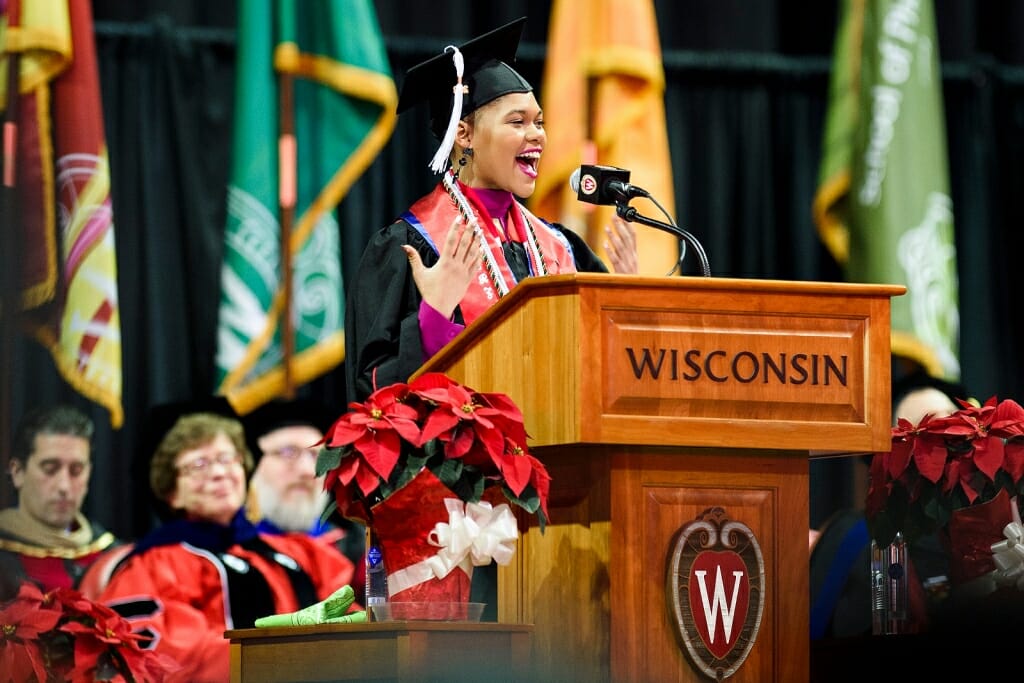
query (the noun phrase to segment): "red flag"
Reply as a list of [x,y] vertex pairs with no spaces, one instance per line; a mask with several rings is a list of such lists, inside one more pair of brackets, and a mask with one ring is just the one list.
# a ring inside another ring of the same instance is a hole
[[[12,27],[5,39],[5,51],[20,53],[18,114],[35,117],[18,130],[21,157],[17,176],[21,221],[24,227],[23,246],[27,254],[43,254],[49,263],[37,272],[37,264],[24,266],[26,307],[34,307],[53,299],[53,305],[38,310],[36,336],[50,351],[62,376],[80,393],[110,410],[112,425],[119,427],[123,418],[120,326],[109,170],[101,104],[90,0],[34,0],[21,6],[19,27]],[[59,277],[51,277],[53,255],[59,245]],[[54,296],[42,290],[53,281],[60,283]]]
[[[0,91],[4,108],[13,107],[14,139],[5,139],[5,155],[11,152],[6,146],[14,143],[14,183],[19,211],[18,220],[12,222],[18,231],[21,296],[23,308],[31,309],[53,301],[57,288],[57,239],[55,213],[53,152],[50,124],[50,87],[52,80],[70,66],[72,49],[67,0],[43,0],[27,3],[23,9],[21,0],[10,0],[5,17],[3,62],[0,73],[5,85]],[[17,93],[12,101],[8,100],[8,53],[17,56],[19,75]],[[5,185],[12,180],[5,177]]]

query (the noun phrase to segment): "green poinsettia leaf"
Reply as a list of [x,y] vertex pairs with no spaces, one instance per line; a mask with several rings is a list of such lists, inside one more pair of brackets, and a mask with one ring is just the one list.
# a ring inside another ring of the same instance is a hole
[[937,520],[942,516],[943,508],[941,497],[933,494],[926,499],[921,506],[921,509],[925,517],[933,520]]
[[536,514],[537,517],[539,530],[544,534],[548,520],[541,506],[541,500],[538,491],[531,485],[527,485],[517,497],[507,485],[503,485],[502,489],[507,499],[512,503],[518,506],[531,514]]
[[459,479],[449,487],[463,502],[478,502],[483,494],[485,486],[485,481],[483,476],[477,468],[464,465]]
[[471,500],[474,502],[478,502],[483,496],[486,486],[485,478],[481,475],[474,479],[474,483]]
[[386,490],[382,484],[382,494],[385,498],[395,491],[405,486],[427,465],[428,459],[423,450],[414,448],[405,442],[402,447],[399,463],[386,485]]
[[388,482],[382,481],[377,491],[377,495],[373,498],[377,500],[382,500],[387,498],[393,494],[399,487],[391,484]]
[[325,448],[321,449],[317,457],[316,466],[316,473],[317,477],[323,476],[329,471],[338,467],[344,454],[344,449],[340,448]]
[[406,461],[406,465],[402,473],[412,477],[419,473],[423,468],[428,466],[430,459],[426,454],[421,451],[417,452],[417,453],[409,455]]
[[444,457],[444,444],[440,439],[434,438],[426,442],[423,446],[423,451],[428,459],[440,462]]
[[453,490],[455,489],[463,472],[464,464],[462,460],[456,459],[445,459],[433,472],[446,486]]
[[333,496],[329,500],[320,516],[320,526],[326,526],[330,517],[332,516],[337,509],[337,503]]
[[[123,666],[123,661],[114,662],[112,653],[108,650],[100,655],[96,661],[96,667],[92,673],[93,677],[95,681],[112,681],[123,675],[123,671],[128,668]],[[120,668],[117,663],[121,664]]]
[[512,503],[532,514],[537,512],[540,507],[540,499],[535,489],[529,485],[524,488],[520,495],[517,496],[507,485],[503,485],[502,490],[506,498]]

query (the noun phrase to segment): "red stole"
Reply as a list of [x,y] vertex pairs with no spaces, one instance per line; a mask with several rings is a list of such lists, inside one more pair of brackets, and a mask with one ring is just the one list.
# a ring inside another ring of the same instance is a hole
[[[548,274],[576,273],[575,263],[563,237],[513,199],[507,222],[511,241],[528,243],[528,221],[533,230]],[[458,213],[455,203],[440,182],[431,193],[417,201],[403,217],[422,233],[426,231],[436,251],[443,245],[449,228]],[[459,306],[467,326],[497,301],[499,295],[482,261],[475,280],[470,285]],[[487,240],[487,247],[510,290],[517,282],[505,260],[500,233],[484,207],[470,191],[464,193]],[[533,255],[527,244],[527,254],[535,274],[539,274]]]

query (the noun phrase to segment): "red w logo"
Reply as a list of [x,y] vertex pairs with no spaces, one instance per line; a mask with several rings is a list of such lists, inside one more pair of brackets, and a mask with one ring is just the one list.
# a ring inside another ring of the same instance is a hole
[[706,647],[718,659],[724,658],[733,647],[745,621],[749,606],[750,587],[748,574],[743,560],[737,553],[729,551],[720,552],[706,551],[698,554],[692,565],[688,584],[689,602],[695,626]]

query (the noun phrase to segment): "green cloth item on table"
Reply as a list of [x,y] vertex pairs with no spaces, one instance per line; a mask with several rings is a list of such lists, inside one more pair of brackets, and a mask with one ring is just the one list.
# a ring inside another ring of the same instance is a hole
[[304,625],[350,623],[362,623],[367,621],[366,612],[362,611],[347,613],[355,599],[354,591],[351,586],[345,585],[323,601],[314,604],[292,613],[276,614],[256,619],[255,627],[297,626]]

